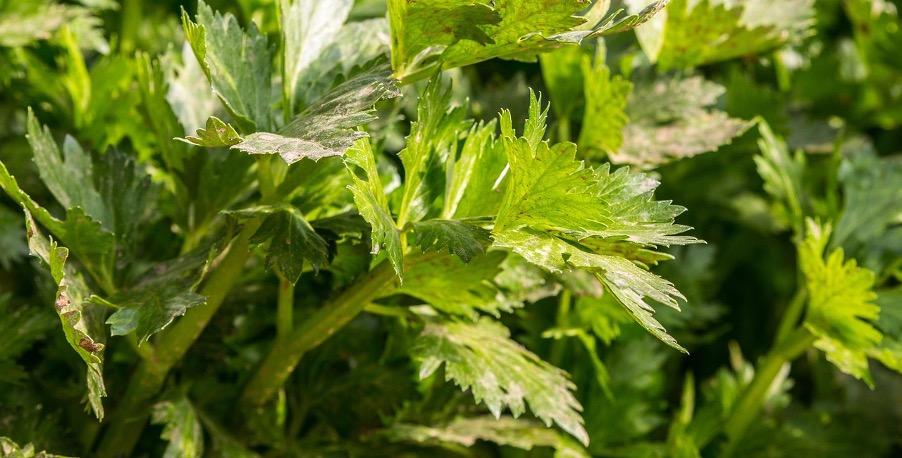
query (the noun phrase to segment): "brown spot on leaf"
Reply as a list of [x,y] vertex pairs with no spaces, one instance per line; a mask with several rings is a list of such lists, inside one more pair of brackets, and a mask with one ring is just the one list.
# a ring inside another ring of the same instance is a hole
[[103,349],[103,345],[96,343],[88,337],[85,337],[80,340],[79,345],[81,348],[91,353],[94,353]]
[[59,313],[60,312],[67,306],[68,306],[70,302],[68,297],[64,294],[60,294],[58,298],[56,299],[55,306]]

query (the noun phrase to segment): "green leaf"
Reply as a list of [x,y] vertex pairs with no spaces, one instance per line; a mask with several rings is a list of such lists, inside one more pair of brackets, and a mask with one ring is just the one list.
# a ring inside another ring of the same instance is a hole
[[20,214],[11,210],[4,206],[0,206],[0,269],[9,270],[12,264],[25,258],[28,254],[27,241],[24,235],[23,226]]
[[86,215],[82,209],[78,207],[66,211],[66,219],[62,221],[52,216],[46,208],[40,206],[35,202],[19,186],[15,178],[10,175],[5,165],[0,161],[0,187],[14,200],[18,203],[37,221],[50,231],[64,243],[68,245],[86,268],[100,282],[106,287],[112,288],[113,253],[115,252],[115,239],[113,234],[103,229],[100,224]]
[[501,270],[500,266],[508,253],[499,251],[493,251],[475,259],[468,264],[464,264],[461,260],[449,255],[430,256],[424,261],[415,263],[405,272],[405,282],[398,292],[411,295],[446,313],[461,316],[475,321],[479,317],[478,310],[500,317],[500,312],[511,312],[522,304],[512,301],[505,300],[493,280]]
[[[572,115],[578,115],[578,109],[582,104],[584,85],[590,84],[585,79],[585,75],[582,71],[584,58],[591,55],[588,47],[567,46],[539,56],[543,81],[547,88],[551,101],[552,110],[561,118],[569,119]],[[591,101],[590,97],[586,97],[587,101]]]
[[518,448],[524,450],[531,450],[536,447],[550,447],[556,450],[555,457],[586,458],[590,457],[584,448],[570,438],[532,421],[504,416],[498,419],[486,417],[463,418],[459,417],[446,424],[430,426],[407,424],[396,424],[384,432],[393,440],[417,442],[427,444],[458,444],[470,448],[479,441],[487,441]]
[[93,184],[93,165],[90,155],[85,152],[71,136],[66,136],[61,153],[46,125],[42,128],[30,108],[27,117],[28,138],[41,179],[57,200],[68,210],[79,206],[89,217],[107,226],[111,221],[109,211],[102,197]]
[[214,93],[219,97],[242,132],[252,132],[272,129],[273,125],[271,101],[271,54],[266,37],[258,32],[256,25],[252,22],[246,34],[240,27],[236,18],[230,14],[223,15],[214,11],[202,1],[198,1],[197,23],[192,22],[184,10],[181,15],[186,37],[211,84]]
[[84,44],[93,43],[95,50],[105,53],[109,51],[108,45],[101,35],[103,31],[95,30],[102,24],[91,13],[87,8],[73,5],[64,5],[43,1],[31,2],[10,2],[0,6],[0,47],[25,47],[42,40],[47,40],[64,27],[78,28]]
[[332,89],[318,101],[310,106],[291,122],[275,133],[259,132],[248,135],[233,148],[252,154],[279,154],[286,163],[291,164],[305,158],[316,160],[326,157],[343,155],[354,142],[368,134],[356,128],[375,119],[373,105],[380,100],[398,96],[395,82],[385,66],[374,64],[369,68]]
[[[221,110],[217,97],[210,89],[210,84],[205,72],[205,68],[198,62],[190,43],[186,41],[179,52],[175,49],[170,49],[161,59],[160,66],[168,87],[165,94],[165,99],[181,125],[183,133],[188,134],[203,126],[209,114]],[[165,138],[171,139],[182,135],[175,133]]]
[[[741,2],[731,2],[724,0],[673,0],[666,9],[654,17],[648,25],[637,29],[637,36],[644,51],[652,62],[656,62],[662,71],[678,68],[687,68],[761,52],[780,46],[805,33],[813,23],[813,0],[793,0],[789,2],[777,0],[752,0]],[[630,0],[630,6],[637,6],[645,2]]]
[[832,247],[843,246],[850,250],[857,249],[862,245],[879,239],[886,234],[889,227],[899,222],[902,205],[902,161],[885,158],[879,158],[873,150],[864,150],[845,158],[841,164],[838,173],[843,188],[844,210],[837,223],[831,243]]
[[634,86],[620,75],[612,76],[610,70],[605,64],[602,58],[597,58],[593,66],[588,56],[583,56],[581,63],[581,68],[584,79],[585,108],[579,142],[580,148],[587,152],[598,151],[610,156],[617,152],[623,142],[623,129],[629,120],[628,116],[624,112],[628,97]]
[[495,138],[496,123],[492,121],[485,124],[479,123],[472,126],[469,131],[456,161],[447,161],[446,166],[447,175],[450,175],[443,198],[443,206],[441,217],[445,219],[475,217],[482,217],[496,214],[503,196],[502,189],[505,182],[507,163],[502,143]]
[[305,77],[305,73],[322,54],[325,49],[335,41],[353,5],[353,0],[331,0],[312,2],[300,0],[283,0],[279,2],[281,17],[282,44],[284,57],[283,70],[284,89],[289,106],[285,108],[291,116],[298,114],[297,106],[303,106],[303,95],[309,82]]
[[868,368],[868,352],[880,344],[883,336],[873,325],[880,311],[880,307],[874,303],[878,296],[872,291],[875,275],[869,270],[858,267],[854,259],[845,261],[842,249],[837,249],[826,255],[826,250],[831,230],[830,226],[821,226],[809,219],[807,223],[807,236],[799,247],[799,265],[805,277],[809,299],[805,325],[818,339],[814,345],[825,352],[828,360],[844,372],[864,381],[873,388],[873,381]]
[[799,151],[792,157],[785,142],[774,134],[766,122],[759,120],[759,130],[762,137],[757,143],[762,154],[754,157],[758,172],[764,182],[764,188],[775,201],[780,219],[794,229],[797,234],[801,234],[808,205],[807,196],[803,187],[803,179],[806,161],[803,153]]
[[0,456],[12,458],[67,458],[66,456],[47,453],[46,451],[35,453],[34,445],[30,442],[24,446],[20,446],[11,439],[4,436],[0,436]]
[[[678,309],[676,298],[684,298],[670,283],[640,268],[621,254],[628,247],[645,250],[660,245],[680,245],[700,242],[692,237],[675,235],[686,231],[689,227],[673,224],[674,218],[684,210],[665,201],[652,201],[652,194],[657,182],[641,174],[631,174],[624,168],[611,173],[608,163],[597,170],[585,168],[583,163],[575,160],[576,146],[570,143],[562,143],[551,146],[545,141],[536,141],[534,133],[542,131],[528,122],[526,131],[531,137],[513,137],[509,112],[502,115],[502,131],[510,166],[511,179],[494,227],[495,246],[509,248],[529,261],[553,272],[576,268],[594,273],[601,282],[636,319],[644,327],[667,344],[685,352],[652,316],[653,308],[643,299],[647,297]],[[537,117],[539,101],[532,96],[532,119]]]
[[106,394],[102,373],[103,369],[103,355],[105,336],[102,320],[104,312],[102,308],[90,303],[90,299],[93,294],[77,271],[67,263],[69,251],[41,234],[31,214],[26,211],[26,226],[30,251],[34,256],[38,257],[49,271],[58,288],[54,305],[61,321],[64,333],[69,344],[87,365],[87,377],[88,399],[90,406],[99,420],[104,418],[104,410],[101,400]]
[[527,402],[531,411],[549,427],[552,421],[586,445],[589,439],[579,413],[582,408],[571,392],[575,387],[567,378],[566,373],[542,360],[511,339],[507,328],[489,319],[484,318],[475,323],[447,322],[429,322],[410,350],[420,365],[419,375],[421,379],[431,376],[444,363],[446,380],[453,380],[465,391],[471,389],[476,402],[484,402],[496,418],[500,417],[503,408],[508,407],[515,418],[525,413]]
[[194,408],[185,396],[180,396],[174,400],[166,401],[157,404],[153,407],[152,424],[163,425],[163,431],[160,437],[169,442],[163,455],[166,458],[182,457],[187,458],[198,458],[203,456],[204,448],[204,432]]
[[[399,278],[403,279],[404,274],[403,255],[400,233],[391,215],[379,176],[371,146],[368,139],[364,138],[358,141],[346,154],[345,161],[353,183],[349,188],[352,192],[359,213],[370,225],[372,229],[371,234],[373,253],[377,254],[383,246],[386,250],[389,260],[392,264]],[[355,171],[355,167],[362,169],[365,174],[365,180],[358,177]]]
[[388,3],[392,34],[392,63],[397,75],[404,81],[412,81],[429,75],[439,67],[447,69],[469,65],[493,58],[502,58],[534,61],[537,53],[580,42],[591,37],[626,31],[646,21],[659,11],[670,0],[658,0],[639,13],[615,21],[620,11],[604,17],[595,24],[587,23],[587,18],[576,15],[588,6],[586,1],[578,0],[445,0],[438,2],[426,0],[407,1],[393,0]]
[[184,315],[188,309],[206,304],[206,297],[194,292],[209,268],[216,253],[216,247],[208,249],[200,249],[171,260],[153,265],[140,274],[137,282],[120,290],[107,299],[93,298],[95,303],[119,309],[108,317],[106,323],[110,325],[112,335],[125,335],[135,331],[139,346],[154,334],[164,329],[178,317]]
[[424,253],[433,248],[437,251],[445,249],[459,258],[465,263],[469,263],[474,257],[485,253],[485,247],[491,245],[491,236],[490,231],[465,221],[457,220],[431,220],[411,224],[415,237],[414,242]]
[[426,1],[422,0],[406,1],[397,1],[391,0],[389,4],[390,19],[392,24],[393,68],[400,69],[412,59],[417,59],[422,52],[434,47],[447,47],[465,39],[484,44],[496,42],[483,31],[488,26],[497,25],[501,19],[499,14],[485,1],[459,0]]
[[255,207],[231,213],[243,217],[265,216],[261,225],[250,239],[250,244],[262,244],[269,242],[266,257],[266,267],[271,268],[274,264],[286,279],[295,284],[303,271],[303,263],[308,261],[316,272],[328,265],[328,244],[314,229],[296,207],[286,205]]
[[726,113],[712,108],[725,90],[722,86],[705,80],[700,76],[685,78],[677,77],[657,80],[650,84],[640,85],[633,91],[626,106],[625,112],[630,121],[623,131],[624,143],[609,156],[613,163],[628,164],[647,169],[714,150],[729,143],[748,129],[753,123],[744,120],[731,118]]
[[451,86],[443,84],[440,74],[436,74],[427,84],[417,104],[417,121],[411,124],[411,132],[407,139],[406,147],[398,154],[404,166],[404,188],[397,223],[402,226],[409,222],[418,222],[429,215],[433,203],[445,190],[446,164],[453,160],[457,148],[458,132],[469,127],[468,121],[463,121],[466,111],[464,107],[451,107]]
[[[390,35],[388,23],[384,17],[346,23],[328,45],[320,51],[316,59],[299,74],[293,97],[296,105],[292,113],[296,114],[299,109],[310,105],[321,99],[332,87],[337,77],[352,75],[355,68],[365,67],[367,62],[388,58]],[[309,2],[300,2],[301,6]]]
[[11,307],[11,294],[0,294],[0,335],[11,336],[3,347],[0,347],[0,367],[4,376],[0,380],[0,384],[13,384],[20,385],[29,378],[29,374],[16,361],[40,339],[49,331],[56,327],[52,315],[37,312],[29,307]]
[[[136,57],[135,74],[141,99],[140,109],[144,122],[153,131],[154,144],[159,150],[165,164],[172,169],[178,171],[184,170],[184,161],[191,156],[188,146],[181,142],[171,142],[172,139],[184,135],[185,130],[175,112],[177,104],[171,103],[168,97],[170,93],[178,93],[180,89],[177,84],[172,84],[166,76],[172,76],[172,62],[176,57],[174,51],[170,50],[161,60],[152,60],[149,54],[141,52]],[[189,62],[193,62],[200,75],[199,67],[192,56]],[[190,47],[186,44],[186,51],[190,53]],[[163,69],[167,65],[162,62],[167,62],[170,69]],[[199,100],[203,97],[195,94]],[[208,92],[204,90],[196,92]]]
[[237,133],[233,126],[224,122],[215,116],[210,116],[207,120],[205,128],[195,130],[197,136],[188,136],[184,138],[175,138],[178,140],[191,144],[204,147],[226,147],[235,145],[243,141],[242,137]]

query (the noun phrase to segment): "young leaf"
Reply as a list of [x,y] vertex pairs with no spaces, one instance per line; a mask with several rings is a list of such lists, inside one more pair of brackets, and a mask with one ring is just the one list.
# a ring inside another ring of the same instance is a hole
[[610,156],[617,152],[623,142],[623,129],[629,120],[628,116],[624,112],[628,97],[632,91],[633,85],[621,76],[612,76],[610,70],[599,57],[593,65],[589,57],[583,56],[581,66],[584,79],[585,108],[579,142],[580,148],[588,152],[599,151]]
[[[359,214],[371,225],[371,235],[374,254],[379,252],[382,246],[386,249],[389,260],[393,265],[398,277],[403,279],[404,272],[402,247],[400,233],[390,212],[376,165],[372,148],[367,138],[360,140],[347,152],[345,162],[348,168],[348,172],[354,183],[348,187],[352,191]],[[354,170],[355,166],[363,170],[367,180],[360,179]]]
[[754,157],[758,172],[764,182],[764,188],[775,200],[782,213],[783,221],[794,229],[797,234],[801,234],[808,205],[806,193],[802,186],[805,167],[805,157],[800,150],[792,157],[784,140],[774,135],[768,124],[762,120],[758,122],[762,138],[757,142],[762,155]]
[[532,421],[504,416],[498,419],[486,417],[463,418],[459,417],[447,424],[431,426],[406,424],[396,424],[384,432],[392,439],[400,441],[409,441],[428,444],[459,444],[470,448],[478,441],[487,441],[518,448],[524,450],[531,450],[536,447],[550,447],[556,450],[556,457],[581,458],[589,458],[584,448],[570,438],[554,430],[546,428]]
[[[167,62],[169,67],[174,66],[170,63],[177,57],[171,49],[168,54],[164,56],[159,60],[153,59],[147,53],[139,52],[136,57],[135,74],[141,99],[139,107],[144,123],[151,129],[155,141],[154,146],[159,149],[164,163],[173,170],[180,171],[184,170],[184,161],[190,157],[189,148],[185,143],[170,141],[174,138],[184,135],[185,129],[180,121],[179,115],[190,117],[184,113],[176,103],[172,103],[168,97],[169,93],[177,93],[181,88],[170,83],[166,78],[174,72],[170,69],[164,70],[163,62]],[[193,62],[199,73],[199,67],[192,56],[188,62]],[[198,94],[191,94],[195,97],[203,97]],[[190,53],[190,47],[186,47],[187,52]],[[203,93],[209,91],[197,91]]]
[[478,123],[470,128],[458,158],[455,162],[449,161],[446,165],[449,177],[444,197],[441,217],[445,219],[475,217],[482,217],[496,214],[503,196],[502,192],[507,164],[502,142],[496,140],[495,136],[496,124],[494,120],[486,124]]
[[465,391],[471,389],[476,402],[484,402],[496,418],[500,417],[503,408],[508,407],[515,418],[525,413],[527,403],[534,414],[550,426],[552,421],[586,445],[589,439],[580,416],[581,406],[571,392],[575,387],[561,370],[547,363],[512,340],[507,328],[489,319],[484,318],[475,323],[447,322],[429,322],[411,349],[420,366],[419,375],[421,379],[429,377],[444,363],[446,380],[453,380]]
[[252,154],[279,154],[286,163],[291,164],[305,158],[316,160],[326,157],[342,155],[354,142],[368,135],[356,127],[375,119],[373,105],[380,100],[400,95],[396,88],[396,82],[392,79],[386,67],[376,64],[332,89],[318,101],[310,106],[291,122],[275,133],[259,132],[248,135],[233,148]]
[[21,457],[22,458],[68,458],[64,456],[52,454],[43,451],[36,453],[33,443],[29,443],[24,446],[20,446],[11,439],[4,436],[0,436],[0,452],[4,457],[17,458]]
[[828,359],[842,371],[864,381],[873,388],[873,381],[868,368],[868,353],[880,343],[883,336],[873,325],[880,311],[880,307],[874,303],[878,296],[871,290],[874,284],[874,273],[866,269],[859,268],[854,260],[845,261],[842,249],[836,249],[827,256],[825,252],[832,229],[828,226],[821,226],[807,219],[807,236],[799,247],[799,259],[800,267],[805,276],[809,300],[805,325],[818,339],[814,345],[825,352]]
[[459,258],[465,263],[469,263],[475,256],[485,253],[485,247],[491,244],[490,231],[465,221],[457,220],[431,220],[411,224],[415,237],[413,243],[425,252],[433,248],[437,251],[445,249]]
[[230,124],[227,124],[215,116],[211,116],[207,119],[205,128],[200,128],[196,130],[196,136],[188,136],[184,138],[175,138],[178,140],[191,144],[204,147],[228,147],[240,143],[243,139]]
[[87,365],[88,401],[98,419],[103,420],[104,410],[101,400],[106,394],[102,373],[103,367],[103,351],[106,338],[103,329],[102,319],[103,311],[89,302],[92,294],[82,278],[73,267],[67,264],[68,250],[45,237],[40,233],[36,224],[30,213],[26,209],[26,226],[31,253],[40,259],[49,270],[52,277],[58,288],[54,305],[61,321],[66,340]]
[[500,251],[493,251],[475,259],[467,265],[451,255],[441,255],[431,256],[425,261],[414,263],[405,274],[405,282],[399,292],[410,295],[422,300],[443,312],[464,317],[475,321],[479,316],[477,309],[500,318],[500,311],[512,312],[513,308],[522,305],[505,299],[493,281],[501,269],[500,265],[508,254]]
[[432,204],[444,190],[445,166],[453,160],[458,138],[458,131],[470,127],[464,119],[466,112],[464,107],[451,107],[451,87],[443,84],[440,74],[436,74],[427,84],[417,106],[417,121],[411,124],[411,132],[407,139],[406,147],[399,153],[405,171],[404,188],[397,223],[402,226],[409,222],[418,222],[429,214]]
[[697,77],[660,79],[650,84],[637,86],[631,94],[625,109],[630,121],[623,131],[624,142],[620,148],[609,155],[612,162],[620,164],[628,164],[647,169],[714,150],[723,145],[729,144],[731,140],[746,131],[753,123],[742,120],[731,118],[724,112],[712,108],[717,102],[718,97],[724,93],[724,87]]
[[152,423],[164,426],[161,438],[169,442],[163,456],[167,458],[171,457],[198,458],[203,456],[204,448],[204,432],[193,407],[186,397],[181,396],[174,400],[162,402],[153,406]]
[[271,102],[271,54],[266,37],[258,32],[256,25],[252,22],[246,34],[240,27],[236,18],[230,14],[223,15],[214,11],[201,0],[198,4],[197,23],[192,22],[186,12],[182,10],[182,20],[187,40],[190,44],[198,61],[209,79],[214,93],[220,98],[242,132],[252,132],[272,129],[273,125]]

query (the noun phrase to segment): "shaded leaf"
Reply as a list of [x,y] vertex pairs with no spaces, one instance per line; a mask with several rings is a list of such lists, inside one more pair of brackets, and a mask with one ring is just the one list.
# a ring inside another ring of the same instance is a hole
[[195,291],[209,267],[216,252],[215,248],[200,249],[169,261],[153,265],[140,275],[136,283],[120,290],[107,299],[93,298],[94,302],[118,309],[106,321],[111,327],[111,335],[125,335],[135,331],[139,345],[148,340],[150,336],[162,330],[193,307],[206,304],[206,298]]
[[581,68],[584,80],[585,107],[582,128],[578,142],[581,149],[588,152],[595,150],[611,156],[617,152],[623,142],[623,129],[629,120],[628,116],[624,112],[628,97],[634,86],[620,75],[612,76],[610,71],[601,58],[597,58],[593,65],[589,57],[583,56],[581,63]]
[[328,265],[328,246],[326,242],[307,221],[304,216],[297,208],[287,205],[255,207],[230,213],[244,218],[259,216],[263,216],[263,223],[250,239],[250,244],[262,244],[269,242],[266,254],[266,265],[268,269],[275,265],[286,279],[295,284],[302,273],[304,261],[309,262],[316,272]]
[[762,155],[754,157],[758,172],[764,182],[764,189],[774,199],[779,212],[777,216],[786,224],[791,226],[797,234],[802,234],[803,220],[808,208],[807,196],[803,186],[803,178],[806,162],[805,157],[801,151],[797,151],[795,155],[790,155],[786,142],[774,134],[767,123],[762,120],[758,123],[762,138],[757,142]]
[[422,300],[443,312],[468,318],[475,321],[479,316],[478,310],[500,317],[500,311],[511,312],[522,304],[505,298],[493,281],[501,270],[500,266],[508,253],[499,251],[493,251],[477,258],[465,265],[461,260],[449,255],[437,255],[428,257],[425,261],[416,262],[405,272],[405,282],[398,292],[410,295]]
[[443,207],[441,215],[443,219],[474,217],[482,217],[496,214],[503,196],[502,190],[505,182],[507,162],[503,149],[503,144],[495,138],[496,123],[492,121],[485,124],[479,123],[472,126],[469,131],[456,161],[448,161],[445,168],[451,173],[443,198]]
[[203,456],[204,448],[204,437],[203,430],[192,405],[185,396],[180,396],[176,399],[159,403],[153,407],[152,418],[152,423],[164,426],[160,437],[169,442],[163,455],[166,458],[195,458]]
[[5,165],[0,161],[0,186],[9,196],[23,207],[36,221],[40,223],[64,243],[69,245],[82,263],[94,275],[96,280],[104,282],[107,286],[112,287],[112,267],[113,259],[112,255],[115,251],[115,240],[113,234],[103,229],[100,224],[84,214],[83,210],[78,207],[68,210],[66,215],[66,219],[62,221],[52,216],[45,208],[40,206],[35,202],[19,186],[15,178],[10,175]]
[[430,220],[410,224],[415,234],[414,242],[424,253],[434,248],[437,252],[446,249],[459,258],[465,263],[469,263],[475,256],[485,253],[485,246],[491,245],[491,238],[490,231],[469,222],[458,220]]
[[404,167],[404,187],[398,217],[398,224],[403,226],[407,223],[420,221],[429,214],[433,203],[445,190],[446,167],[454,158],[457,147],[459,131],[469,127],[469,121],[463,120],[467,110],[463,107],[451,105],[451,86],[443,84],[440,74],[435,74],[425,87],[417,105],[417,121],[412,123],[406,146],[399,154]]

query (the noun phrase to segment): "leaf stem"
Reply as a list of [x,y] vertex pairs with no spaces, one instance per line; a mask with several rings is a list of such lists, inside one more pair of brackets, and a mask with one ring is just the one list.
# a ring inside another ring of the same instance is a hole
[[268,353],[249,380],[242,394],[238,405],[246,407],[259,406],[272,397],[282,386],[296,367],[303,355],[326,340],[354,318],[384,289],[395,281],[395,275],[391,263],[384,261],[361,277],[312,315],[297,326],[287,337],[271,347]]
[[135,51],[137,32],[143,19],[142,4],[141,0],[124,0],[122,21],[120,31],[119,50],[123,55],[127,55]]
[[782,343],[778,343],[761,362],[751,383],[743,392],[726,420],[724,429],[728,438],[727,442],[721,453],[722,458],[731,457],[750,425],[758,416],[764,404],[767,394],[783,366],[796,358],[806,351],[814,342],[815,336],[804,327],[797,327]]
[[777,331],[775,342],[778,345],[785,341],[791,334],[798,324],[801,317],[804,311],[807,297],[807,290],[804,288],[799,288],[794,295],[786,309]]
[[[569,324],[569,317],[572,301],[572,293],[564,287],[559,298],[559,304],[556,316],[556,321],[555,325],[562,328]],[[558,365],[562,364],[567,339],[556,339],[552,344],[549,360],[554,364]]]
[[207,299],[206,304],[192,308],[172,326],[159,333],[155,341],[155,351],[151,358],[142,360],[133,374],[115,413],[110,418],[109,425],[102,438],[97,452],[97,456],[129,456],[139,438],[148,418],[152,400],[161,389],[171,368],[182,359],[190,347],[199,336],[241,276],[244,265],[250,255],[248,243],[251,236],[262,222],[258,219],[251,219],[232,244],[228,252],[211,274],[200,291]]
[[279,340],[286,338],[291,332],[293,328],[294,292],[294,286],[282,273],[277,266],[274,270],[279,280],[279,285],[277,309],[277,321],[276,325],[277,331],[277,336]]

